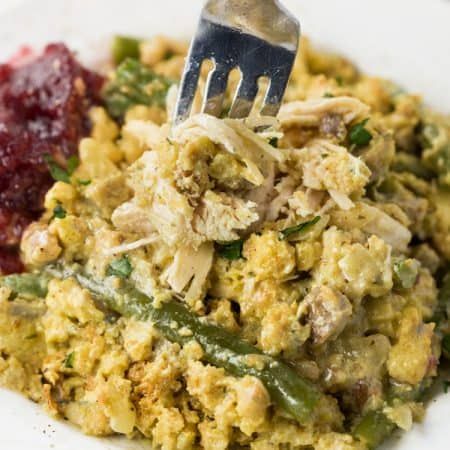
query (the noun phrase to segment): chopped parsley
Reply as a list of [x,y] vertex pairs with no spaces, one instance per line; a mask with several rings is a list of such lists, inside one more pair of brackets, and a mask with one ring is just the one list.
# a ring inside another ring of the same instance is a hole
[[44,159],[47,164],[49,170],[52,177],[55,181],[59,181],[64,182],[70,184],[70,179],[69,175],[66,170],[65,170],[55,162],[54,158],[50,155],[44,155]]
[[334,98],[334,95],[328,92],[325,92],[323,96],[323,98]]
[[359,147],[368,145],[373,138],[372,134],[365,128],[365,126],[369,120],[368,118],[353,126],[350,130],[349,137],[350,143]]
[[119,35],[114,37],[111,51],[113,58],[115,64],[117,65],[123,62],[125,59],[130,58],[139,59],[140,53],[140,48],[141,40],[133,37],[127,36]]
[[229,106],[225,107],[224,107],[220,115],[221,120],[222,119],[226,118],[229,114],[231,107]]
[[446,380],[444,380],[443,383],[443,389],[445,394],[447,394],[450,386],[450,381]]
[[123,279],[127,279],[132,274],[133,268],[127,256],[126,255],[122,257],[111,262],[108,267],[106,272],[107,276],[115,276]]
[[86,186],[90,185],[92,181],[88,179],[84,180],[82,179],[78,179],[77,182],[79,185]]
[[280,240],[285,240],[291,236],[298,233],[304,233],[310,229],[313,226],[318,223],[321,218],[320,216],[316,216],[316,217],[309,221],[301,223],[295,226],[290,227],[280,231]]
[[71,352],[64,358],[63,363],[64,367],[67,368],[73,368],[75,353],[73,352]]
[[165,54],[163,60],[167,60],[165,61],[172,59],[175,55],[176,57],[176,53],[170,50],[168,50]]
[[69,157],[67,161],[67,173],[71,176],[75,171],[78,167],[80,163],[79,158],[75,155],[73,155]]
[[416,260],[412,259],[404,259],[406,260],[395,261],[393,265],[394,277],[394,281],[401,287],[405,289],[409,289],[413,287],[416,282],[418,275],[420,264]]
[[114,76],[104,88],[103,95],[107,110],[112,117],[117,119],[121,119],[129,108],[135,105],[140,105],[165,107],[165,102],[168,90],[174,81],[156,73],[150,68],[141,63],[138,59],[127,58],[117,67]]
[[43,157],[48,167],[50,173],[52,177],[55,181],[60,181],[65,183],[70,184],[70,178],[78,166],[79,165],[79,161],[78,157],[74,155],[68,158],[67,163],[67,168],[65,169],[58,164],[51,155],[48,154]]
[[64,219],[66,217],[67,213],[66,211],[61,204],[57,204],[53,210],[53,216],[52,218]]
[[273,147],[278,148],[278,144],[279,140],[277,137],[273,137],[269,140],[269,144]]
[[217,243],[217,251],[220,257],[230,260],[237,260],[242,258],[242,251],[244,242],[243,238],[239,240],[223,243]]

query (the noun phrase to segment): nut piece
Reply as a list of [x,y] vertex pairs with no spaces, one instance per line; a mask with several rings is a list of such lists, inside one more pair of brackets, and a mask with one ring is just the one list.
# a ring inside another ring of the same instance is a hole
[[326,286],[321,286],[313,289],[305,299],[304,304],[308,311],[307,316],[312,328],[312,337],[314,345],[319,345],[331,339],[336,339],[343,330],[352,314],[352,305],[345,295]]
[[35,222],[31,224],[26,230],[22,238],[21,245],[22,258],[25,264],[33,266],[39,266],[48,263],[57,259],[62,250],[55,235],[50,232],[47,225]]

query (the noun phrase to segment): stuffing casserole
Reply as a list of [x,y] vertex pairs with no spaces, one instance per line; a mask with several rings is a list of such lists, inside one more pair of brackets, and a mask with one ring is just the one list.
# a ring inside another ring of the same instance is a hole
[[[90,96],[77,110],[79,129],[70,142],[79,142],[78,151],[51,141],[35,158],[42,175],[45,200],[38,195],[19,245],[24,273],[5,275],[20,270],[20,264],[0,278],[0,383],[42,404],[51,415],[67,419],[92,436],[123,434],[131,438],[148,437],[153,447],[165,450],[247,448],[254,450],[285,449],[363,449],[377,447],[396,427],[407,430],[424,415],[423,396],[437,375],[441,353],[450,350],[448,319],[450,280],[445,276],[449,258],[450,119],[426,109],[419,98],[384,80],[362,74],[345,58],[316,51],[303,39],[283,108],[276,119],[253,114],[243,121],[194,113],[186,122],[172,129],[170,121],[186,50],[185,44],[159,36],[145,42],[118,36],[113,49],[115,64],[106,81],[76,78],[80,95]],[[239,75],[231,76],[228,103]],[[53,62],[49,72],[61,68]],[[30,69],[36,60],[23,63]]]

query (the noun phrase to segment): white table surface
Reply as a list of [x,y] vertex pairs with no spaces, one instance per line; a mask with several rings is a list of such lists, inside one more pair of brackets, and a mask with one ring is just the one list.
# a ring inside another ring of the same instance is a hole
[[0,5],[0,14],[15,6],[19,5],[23,0],[1,0]]

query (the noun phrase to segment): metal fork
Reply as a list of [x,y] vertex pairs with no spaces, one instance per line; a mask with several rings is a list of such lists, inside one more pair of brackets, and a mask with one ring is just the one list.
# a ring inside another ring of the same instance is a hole
[[249,115],[258,92],[258,79],[265,76],[270,80],[261,111],[262,115],[274,116],[278,113],[287,84],[294,64],[300,37],[300,23],[276,0],[209,0],[203,8],[197,32],[192,42],[184,71],[174,115],[174,123],[179,124],[189,117],[196,92],[202,64],[205,60],[212,60],[215,66],[208,76],[202,108],[202,112],[216,116],[221,116],[224,97],[230,72],[235,68],[239,68],[241,72],[241,80],[237,89],[229,114],[230,118],[243,118]]

